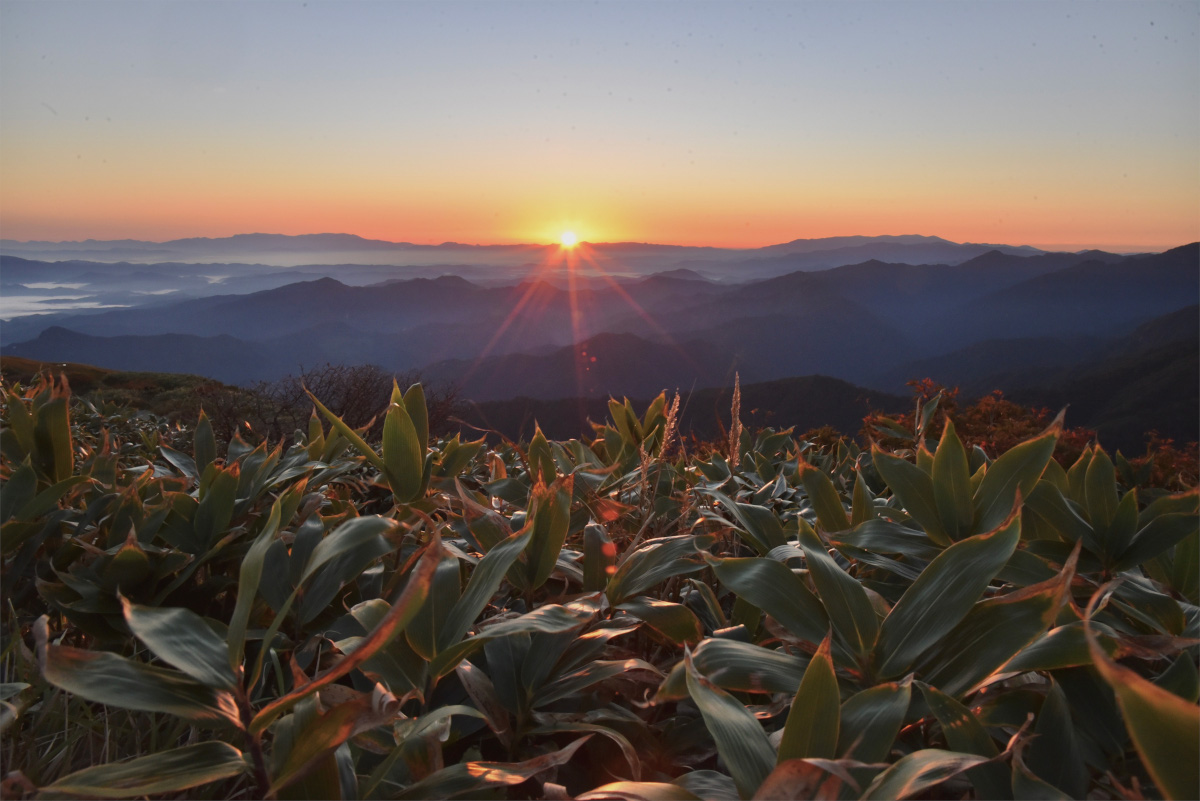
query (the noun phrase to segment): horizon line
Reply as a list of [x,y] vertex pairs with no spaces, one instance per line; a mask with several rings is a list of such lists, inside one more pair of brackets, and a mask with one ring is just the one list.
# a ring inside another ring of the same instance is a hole
[[[869,240],[891,238],[895,239],[916,237],[958,245],[995,246],[1036,249],[1048,252],[1076,252],[1098,250],[1125,254],[1162,252],[1182,245],[1155,246],[1109,243],[1026,243],[957,241],[936,235],[922,234],[844,234],[830,236],[804,237],[754,246],[730,246],[625,240],[595,242],[581,239],[576,246],[628,246],[635,245],[655,247],[702,248],[716,250],[739,251],[752,251],[796,243],[836,239],[860,238]],[[264,236],[290,238],[333,236],[352,237],[367,242],[418,248],[460,247],[479,248],[554,248],[563,246],[556,242],[479,242],[473,243],[450,240],[434,243],[369,238],[356,233],[329,231],[295,234],[252,231],[222,236],[188,236],[162,240],[140,239],[129,237],[106,239],[94,238],[57,240],[0,238],[1,243],[17,245],[79,245],[93,243],[101,244],[123,242],[163,245],[191,240],[221,241],[244,237]]]

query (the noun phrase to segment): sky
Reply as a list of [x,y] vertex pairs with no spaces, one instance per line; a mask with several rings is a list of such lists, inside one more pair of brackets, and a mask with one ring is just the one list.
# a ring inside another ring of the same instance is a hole
[[214,237],[253,232],[343,232],[392,241],[494,243],[551,242],[567,229],[587,240],[755,247],[809,237],[922,233],[960,241],[1138,250],[1164,249],[1200,238],[1200,2],[648,2],[273,2],[0,2],[0,237],[22,240]]

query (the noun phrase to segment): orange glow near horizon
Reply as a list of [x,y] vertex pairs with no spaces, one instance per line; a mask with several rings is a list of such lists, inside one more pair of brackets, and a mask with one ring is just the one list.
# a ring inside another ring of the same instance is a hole
[[395,198],[377,186],[323,185],[319,200],[289,181],[273,185],[248,178],[221,188],[215,178],[180,181],[193,191],[179,194],[139,181],[91,180],[75,185],[50,175],[37,176],[9,169],[0,198],[0,237],[15,240],[137,239],[159,241],[190,237],[222,237],[255,232],[284,234],[349,233],[371,239],[422,244],[526,244],[554,241],[566,247],[566,232],[575,233],[577,243],[630,242],[732,248],[756,248],[795,240],[836,236],[922,234],[956,241],[1031,245],[1049,249],[1161,250],[1197,240],[1197,201],[1184,186],[1149,205],[1139,195],[1103,197],[1083,191],[1043,192],[1036,198],[1000,193],[975,198],[951,189],[908,193],[899,187],[854,193],[837,186],[809,193],[781,192],[765,183],[757,196],[751,188],[722,196],[683,196],[665,188],[638,198],[620,199],[600,191],[592,201],[575,203],[581,211],[548,225],[546,209],[561,203],[535,197],[502,199],[502,187],[465,201],[446,190]]
[[922,234],[963,242],[1040,246],[1052,249],[1162,250],[1200,239],[1200,124],[1194,42],[1200,35],[1194,4],[1045,2],[1016,8],[1004,3],[884,4],[867,16],[851,3],[474,4],[450,10],[438,3],[217,3],[185,0],[161,4],[59,3],[0,3],[0,237],[16,240],[164,240],[255,233],[345,233],[392,242],[547,245],[572,231],[581,243],[626,242],[747,249],[829,236]]

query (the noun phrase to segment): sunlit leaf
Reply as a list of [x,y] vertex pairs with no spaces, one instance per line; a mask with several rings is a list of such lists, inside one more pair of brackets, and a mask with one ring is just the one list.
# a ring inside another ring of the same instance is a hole
[[862,797],[865,801],[876,799],[903,799],[912,797],[962,772],[985,762],[985,758],[973,755],[934,749],[923,749],[906,755],[878,776],[865,791]]
[[227,643],[199,616],[187,608],[159,608],[133,604],[122,598],[125,619],[131,630],[156,656],[200,682],[211,687],[232,690],[236,683],[231,667]]
[[175,793],[219,780],[231,778],[248,771],[250,767],[240,751],[224,742],[205,742],[159,752],[123,762],[90,767],[70,774],[39,789],[44,793],[70,794],[87,798],[122,798]]

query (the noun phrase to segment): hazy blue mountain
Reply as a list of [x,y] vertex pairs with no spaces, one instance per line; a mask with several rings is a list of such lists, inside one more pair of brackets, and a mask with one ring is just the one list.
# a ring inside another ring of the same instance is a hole
[[[457,242],[428,245],[367,239],[350,234],[318,234],[295,236],[257,233],[220,238],[187,238],[158,243],[131,240],[59,242],[24,242],[0,239],[0,254],[51,261],[79,259],[107,262],[246,262],[292,267],[304,264],[327,263],[389,264],[398,266],[429,265],[487,265],[500,268],[531,267],[561,259],[562,252],[558,245],[465,245]],[[677,267],[693,266],[705,273],[716,267],[728,273],[760,276],[802,269],[820,269],[877,258],[901,263],[958,262],[995,247],[1027,255],[1041,251],[1026,247],[959,244],[933,236],[882,236],[878,237],[841,237],[797,241],[759,248],[736,249],[627,242],[587,244],[580,269],[644,275]],[[737,266],[748,259],[763,262],[749,267]],[[788,257],[801,259],[795,263],[787,262]]]
[[1143,453],[1146,433],[1153,430],[1180,443],[1200,441],[1200,341],[1192,339],[1129,354],[1109,357],[1064,371],[1053,380],[1012,391],[1009,395],[1014,401],[1056,409],[1068,406],[1068,424],[1094,428],[1105,447],[1120,448],[1128,457]]
[[1095,359],[1112,347],[1112,340],[1091,336],[1035,337],[986,340],[937,356],[905,362],[891,367],[867,385],[900,392],[908,380],[930,378],[944,385],[958,387],[966,397],[976,397],[998,389],[1007,391],[1049,379],[1066,368]]
[[229,383],[247,383],[263,378],[277,377],[288,372],[274,367],[276,354],[261,346],[226,335],[207,337],[179,334],[139,336],[97,337],[53,326],[33,340],[4,346],[0,351],[3,356],[16,356],[43,361],[80,363],[120,370],[188,373],[212,378]]
[[[442,379],[457,370],[478,397],[511,397],[523,392],[522,382],[539,388],[524,394],[646,392],[663,386],[721,384],[733,363],[749,381],[818,373],[887,389],[927,374],[966,386],[1022,387],[1108,354],[1095,348],[1151,319],[1194,305],[1200,292],[1200,246],[1191,245],[1161,254],[1125,257],[1101,252],[1019,255],[988,249],[958,264],[900,264],[875,260],[742,282],[717,282],[680,268],[648,276],[574,275],[555,267],[520,282],[486,285],[454,274],[412,278],[413,268],[345,264],[288,268],[172,262],[164,265],[106,264],[76,260],[57,265],[4,255],[0,283],[25,288],[50,274],[87,283],[87,297],[118,301],[139,292],[165,292],[141,297],[129,308],[20,318],[0,323],[4,345],[37,342],[37,358],[120,364],[139,357],[124,350],[164,351],[143,339],[156,336],[231,337],[247,346],[228,349],[220,374],[266,378],[318,363],[375,363],[391,371],[436,366]],[[626,347],[611,346],[612,356],[585,384],[574,372],[575,346],[607,335],[629,335]],[[107,353],[90,360],[75,354],[83,345],[60,332],[41,337],[50,326],[106,339]],[[677,257],[679,247],[620,243],[608,247],[609,253]],[[851,243],[847,247],[943,247],[954,242],[914,241]],[[656,385],[639,384],[651,374],[637,347],[662,356]],[[254,282],[288,281],[247,293]],[[1185,329],[1189,318],[1182,317],[1162,329]],[[347,281],[322,273],[344,268]],[[705,262],[706,274],[720,274],[715,262]],[[190,292],[221,293],[175,300]],[[269,246],[253,237],[238,242]]]
[[[796,243],[757,250],[752,257],[726,263],[722,266],[730,274],[744,280],[781,275],[797,271],[821,271],[874,260],[890,263],[915,265],[928,264],[956,265],[994,250],[1008,255],[1032,256],[1043,252],[1034,248],[987,245],[959,244],[933,237],[916,237],[928,241],[912,242],[878,241],[878,237],[864,243],[833,247],[828,249],[791,249]],[[693,266],[693,262],[684,262],[681,266]],[[787,248],[778,252],[772,248]],[[762,255],[762,251],[768,251],[770,255]]]
[[607,397],[611,395],[652,396],[667,388],[709,387],[731,381],[735,370],[740,369],[734,352],[705,342],[689,342],[673,345],[651,342],[630,334],[599,334],[581,343],[539,355],[521,353],[496,356],[481,360],[453,360],[426,365],[421,372],[435,382],[457,383],[464,397],[479,401],[502,399],[516,395],[542,399],[581,397]]
[[940,322],[940,330],[948,335],[953,332],[970,340],[1003,338],[1018,330],[1025,336],[1068,335],[1114,336],[1125,333],[1149,319],[1194,304],[1200,295],[1200,244],[1194,243],[1158,254],[1126,257],[1117,261],[1091,260],[1035,277],[971,301],[949,311]]

